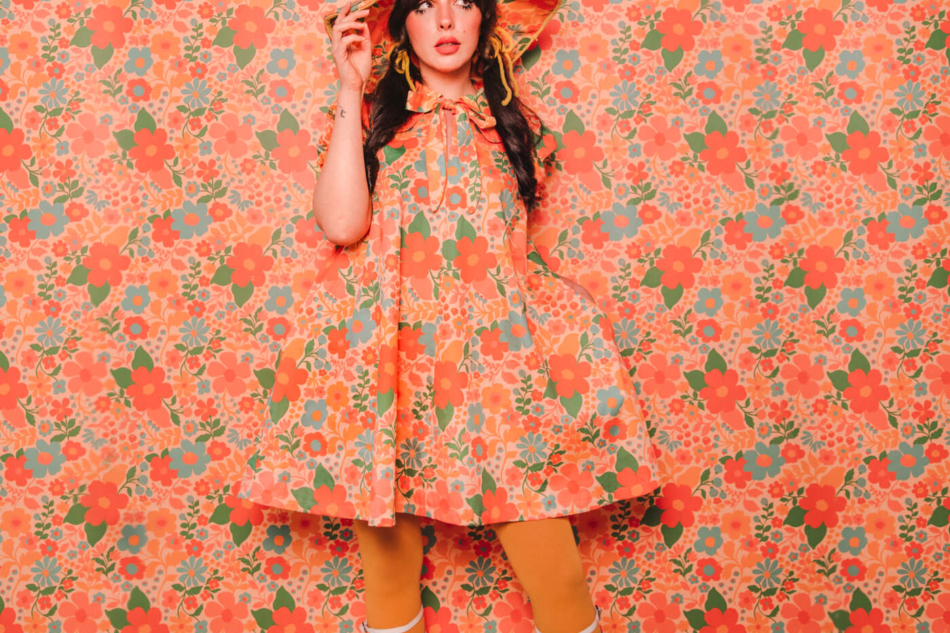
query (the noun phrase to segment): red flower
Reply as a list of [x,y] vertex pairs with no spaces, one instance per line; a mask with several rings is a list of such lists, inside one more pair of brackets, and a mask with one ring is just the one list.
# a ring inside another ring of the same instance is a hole
[[[268,633],[314,633],[314,626],[308,621],[308,608],[300,606],[296,607],[291,611],[288,607],[283,606],[273,612],[273,624],[268,629]],[[276,562],[281,561],[279,567],[286,572],[290,567],[288,563],[281,557],[268,559],[269,564],[272,561]],[[286,573],[279,577],[288,577]]]
[[662,271],[661,283],[666,287],[672,289],[682,284],[684,289],[692,287],[695,282],[694,274],[702,270],[703,264],[702,259],[692,256],[692,250],[686,246],[671,245],[665,247],[661,256],[656,263],[656,267]]
[[308,162],[317,159],[317,148],[310,144],[310,131],[300,129],[297,133],[290,129],[285,129],[277,133],[276,139],[278,146],[272,150],[273,157],[277,159],[280,171],[284,173],[290,173],[307,170]]
[[118,492],[118,486],[114,482],[92,481],[89,486],[86,494],[80,496],[79,503],[87,508],[83,520],[90,525],[99,525],[104,521],[109,525],[114,525],[119,522],[120,516],[119,510],[125,507],[129,501],[129,496]]
[[745,633],[745,626],[738,623],[739,613],[737,609],[727,608],[724,613],[717,608],[713,608],[706,612],[704,618],[707,625],[700,628],[699,633]]
[[834,288],[837,284],[837,273],[842,272],[846,263],[843,258],[836,257],[833,249],[829,246],[810,245],[806,251],[806,257],[799,263],[800,268],[806,272],[804,283],[809,287],[815,289],[823,285],[828,289]]
[[135,409],[139,411],[154,409],[161,407],[163,398],[170,398],[173,394],[172,385],[164,380],[166,371],[161,367],[154,367],[151,371],[146,367],[138,367],[131,372],[131,378],[133,382],[126,390],[127,395],[132,397]]
[[878,608],[872,608],[870,612],[860,608],[850,612],[850,622],[851,626],[846,629],[844,633],[890,633],[890,626],[883,624],[884,612]]
[[703,29],[703,23],[699,20],[693,19],[691,9],[679,9],[670,7],[665,10],[661,19],[655,26],[656,30],[662,34],[661,45],[665,50],[672,52],[681,48],[685,51],[692,50],[695,46],[694,36],[699,35]]
[[871,220],[867,226],[867,243],[874,246],[882,250],[887,250],[891,244],[895,243],[896,235],[887,231],[887,225],[886,221]]
[[[459,270],[462,279],[466,284],[486,280],[488,269],[494,269],[497,265],[497,258],[489,249],[489,243],[484,236],[478,236],[473,239],[468,235],[456,241],[457,256],[452,260],[455,267]],[[432,260],[422,263],[433,268],[438,268],[438,265],[434,266]],[[423,248],[420,242],[416,248]],[[433,246],[429,244],[429,249]]]
[[285,397],[291,402],[298,400],[300,397],[300,387],[307,379],[309,372],[303,368],[297,368],[296,360],[289,357],[284,357],[281,361],[275,375],[275,381],[271,396],[273,402],[281,402]]
[[848,163],[848,168],[851,173],[857,175],[875,173],[878,169],[878,162],[887,162],[889,154],[886,149],[880,146],[881,136],[877,131],[869,131],[867,135],[859,131],[855,131],[847,135],[847,142],[848,148],[842,152],[842,159]]
[[170,468],[171,456],[160,457],[156,455],[149,461],[150,469],[150,478],[154,481],[159,482],[166,486],[170,486],[177,477],[177,471]]
[[112,6],[105,4],[100,4],[94,7],[92,17],[86,20],[85,25],[92,33],[90,43],[97,48],[104,49],[111,45],[116,51],[125,45],[125,34],[131,31],[134,25],[132,17],[123,17],[124,9],[119,6]]
[[29,390],[25,383],[20,381],[20,377],[21,373],[19,368],[10,366],[6,371],[0,368],[0,410],[9,409],[14,409],[18,407],[18,399],[26,398],[29,394]]
[[140,172],[144,173],[164,169],[164,160],[171,160],[174,156],[174,149],[167,141],[167,133],[163,128],[156,129],[154,133],[146,127],[134,132],[134,146],[127,151],[130,158],[135,161],[135,168]]
[[152,220],[152,237],[153,243],[158,243],[168,247],[174,246],[175,241],[179,239],[180,235],[179,231],[171,229],[171,226],[174,221],[171,217],[165,218],[159,217]]
[[[9,220],[8,225],[8,238],[11,243],[17,243],[23,247],[29,247],[36,237],[36,231],[28,228],[30,221],[30,217],[18,218],[14,217]],[[0,144],[0,156],[4,150],[2,144]],[[0,136],[3,131],[0,127]]]
[[706,162],[707,170],[710,175],[731,174],[736,170],[736,163],[746,161],[747,155],[745,149],[739,146],[739,135],[735,132],[729,131],[724,135],[718,131],[713,131],[704,137],[707,148],[700,152],[700,159]]
[[234,31],[233,42],[234,46],[245,49],[253,45],[257,49],[261,49],[267,44],[267,34],[275,29],[276,23],[274,19],[266,17],[266,13],[262,7],[252,7],[245,5],[240,5],[236,8],[234,16],[228,22],[227,26]]
[[661,518],[663,524],[671,528],[681,524],[685,527],[691,526],[695,521],[694,511],[699,510],[702,506],[702,497],[692,495],[690,485],[669,482],[663,488],[661,496],[656,499],[656,506],[663,511]]
[[120,633],[169,633],[169,629],[168,625],[163,623],[162,609],[153,606],[147,612],[141,607],[135,607],[127,612],[126,617],[128,624],[121,628]]
[[740,249],[745,249],[752,241],[753,235],[744,231],[747,222],[745,219],[739,220],[729,219],[724,226],[725,232],[725,242]]
[[[25,486],[32,477],[33,471],[25,468],[26,455],[15,457],[9,454],[4,462],[4,477],[6,481],[21,486]],[[0,631],[3,631],[2,627],[0,627]]]
[[843,394],[850,402],[851,410],[855,413],[873,412],[879,409],[881,400],[887,400],[890,396],[889,388],[881,384],[882,376],[880,370],[874,369],[867,373],[862,369],[856,369],[848,374],[849,387],[844,390]]
[[238,286],[243,287],[250,283],[257,287],[262,285],[265,280],[265,272],[272,268],[274,261],[273,257],[264,254],[263,248],[259,245],[250,245],[243,242],[235,245],[232,255],[227,258],[225,262],[233,271],[231,277],[231,282]]
[[835,496],[835,486],[813,483],[806,488],[806,496],[799,501],[799,506],[806,511],[804,521],[809,527],[816,528],[823,524],[827,527],[835,527],[838,522],[838,512],[842,511],[847,504],[847,498]]
[[89,253],[82,261],[82,265],[89,269],[87,280],[89,284],[97,287],[108,283],[112,286],[118,285],[122,279],[122,272],[129,267],[131,260],[129,256],[121,254],[119,247],[114,244],[95,243],[90,248]]
[[717,368],[705,373],[704,377],[707,386],[700,390],[700,397],[707,401],[707,408],[710,413],[716,413],[733,411],[737,400],[746,399],[746,389],[738,384],[738,373],[732,369],[727,369],[724,374]]
[[566,173],[572,175],[587,173],[591,171],[594,163],[603,160],[604,156],[603,150],[598,145],[596,134],[592,131],[586,131],[582,133],[572,129],[561,137],[565,148],[558,152]]
[[484,510],[480,517],[483,523],[509,522],[518,518],[520,514],[516,506],[508,501],[506,488],[496,488],[495,491],[487,490],[482,494],[482,498]]
[[804,18],[797,26],[797,30],[804,35],[802,42],[803,48],[813,52],[821,48],[827,51],[833,50],[836,45],[835,36],[841,34],[844,28],[844,23],[840,20],[835,20],[832,11],[825,9],[818,9],[810,6],[804,13]]
[[555,354],[550,357],[550,368],[551,378],[556,382],[558,396],[565,398],[572,398],[576,393],[585,394],[589,392],[589,385],[586,379],[591,373],[591,364],[583,360],[579,361],[573,354]]
[[[708,582],[712,580],[719,580],[721,576],[722,568],[720,563],[714,558],[708,557],[695,560],[695,565],[696,573],[704,582]],[[719,614],[719,609],[714,610]],[[719,630],[715,628],[711,630]]]

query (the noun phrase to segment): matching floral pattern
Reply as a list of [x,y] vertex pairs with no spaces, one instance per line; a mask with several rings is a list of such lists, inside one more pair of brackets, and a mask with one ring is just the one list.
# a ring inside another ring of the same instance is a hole
[[[545,206],[526,220],[525,264],[578,283],[592,296],[576,316],[604,313],[624,367],[654,451],[656,490],[571,516],[604,631],[783,633],[947,633],[949,618],[950,495],[947,423],[950,406],[950,221],[950,117],[947,113],[949,15],[943,3],[884,0],[610,2],[565,3],[517,65],[521,93],[538,111],[553,142],[545,169]],[[336,83],[325,40],[326,4],[312,0],[118,0],[114,2],[13,0],[0,6],[0,629],[7,633],[266,631],[352,630],[364,616],[359,556],[350,520],[273,507],[240,497],[247,467],[282,395],[301,407],[276,440],[282,451],[322,450],[306,423],[334,410],[355,416],[379,396],[379,379],[319,396],[319,367],[281,368],[350,342],[318,331],[318,275],[334,260],[333,279],[358,263],[359,248],[329,249],[308,213]],[[425,520],[424,605],[429,630],[531,633],[531,608],[489,525],[460,526]],[[406,252],[424,252],[424,233],[405,215]],[[549,414],[563,402],[533,385],[528,395]],[[522,478],[526,469],[505,463],[496,491]],[[336,474],[350,491],[360,487],[359,468]],[[266,491],[291,484],[275,469]],[[339,410],[307,406],[329,395]],[[394,400],[391,411],[420,409]]]

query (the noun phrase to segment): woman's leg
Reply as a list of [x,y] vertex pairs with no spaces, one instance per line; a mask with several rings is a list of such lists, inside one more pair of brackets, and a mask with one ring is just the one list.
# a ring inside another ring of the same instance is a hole
[[[362,520],[354,520],[354,531],[357,537],[365,584],[366,622],[370,628],[391,628],[406,625],[416,617],[421,608],[420,578],[423,562],[423,545],[418,517],[398,512],[394,527],[375,527]],[[425,622],[422,618],[408,633],[424,633]]]
[[[596,614],[569,519],[565,517],[543,519],[492,525],[519,580],[524,587],[531,602],[536,627],[542,633],[579,633],[594,622]],[[600,633],[600,627],[596,626],[593,633]]]

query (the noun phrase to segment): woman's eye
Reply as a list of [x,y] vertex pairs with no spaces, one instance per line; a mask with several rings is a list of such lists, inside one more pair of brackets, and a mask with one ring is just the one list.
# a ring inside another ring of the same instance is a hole
[[[413,10],[418,13],[424,12],[423,5],[430,4],[432,3],[428,0],[422,0],[417,6],[417,8]],[[472,8],[476,5],[470,0],[462,0],[463,2],[462,8],[467,10]]]

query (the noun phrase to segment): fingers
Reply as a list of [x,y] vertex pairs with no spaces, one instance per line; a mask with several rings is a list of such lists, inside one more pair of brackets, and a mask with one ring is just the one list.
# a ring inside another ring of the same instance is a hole
[[369,12],[369,8],[351,13],[347,12],[341,12],[333,25],[332,30],[335,35],[346,31],[359,28],[366,26],[365,22],[359,22],[358,19],[365,17]]

